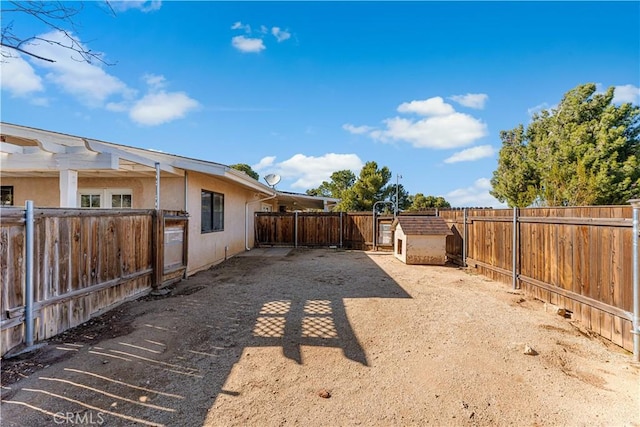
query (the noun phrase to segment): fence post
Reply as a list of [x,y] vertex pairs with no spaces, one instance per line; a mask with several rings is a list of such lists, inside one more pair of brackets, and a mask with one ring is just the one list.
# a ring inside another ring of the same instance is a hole
[[340,212],[340,248],[344,247],[343,246],[343,212]]
[[462,254],[462,267],[466,267],[467,266],[466,262],[467,250],[466,252],[467,238],[467,208],[463,208],[463,233]]
[[517,230],[518,212],[518,208],[514,206],[513,211],[513,218],[512,255],[512,284],[513,290],[516,290],[518,286],[517,285],[518,276],[517,269],[517,255],[519,251],[519,247],[517,245]]
[[640,222],[639,215],[640,217],[640,199],[633,199],[629,201],[633,208],[633,249],[632,260],[633,268],[632,272],[633,294],[633,324],[632,328],[633,340],[633,349],[634,361],[640,362],[640,275],[639,256]]
[[297,248],[298,246],[298,211],[294,212],[294,236],[294,247]]
[[34,294],[33,284],[34,274],[34,222],[33,201],[27,199],[25,209],[25,268],[25,343],[27,348],[32,347],[34,342],[33,302]]

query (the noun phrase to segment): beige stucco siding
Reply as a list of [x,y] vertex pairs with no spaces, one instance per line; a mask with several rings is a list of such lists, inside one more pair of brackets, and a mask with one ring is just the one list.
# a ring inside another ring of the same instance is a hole
[[446,236],[440,235],[405,235],[400,224],[396,226],[394,237],[394,256],[406,264],[417,264],[444,265],[446,261]]
[[[189,257],[188,274],[192,274],[216,264],[224,260],[225,256],[229,257],[245,251],[245,205],[248,200],[260,200],[254,196],[255,192],[204,174],[190,172],[188,176],[189,188]],[[224,194],[224,231],[201,233],[201,190],[211,191]],[[250,249],[254,244],[254,212],[261,210],[261,203],[249,203],[248,242]]]
[[406,264],[407,260],[406,258],[407,252],[407,243],[406,236],[403,231],[399,224],[396,228],[394,235],[394,256]]
[[[60,201],[59,178],[2,178],[2,185],[13,186],[14,196],[14,206],[24,206],[27,200],[33,200],[36,207],[60,207]],[[78,192],[87,189],[97,190],[112,189],[129,189],[132,193],[132,209],[153,209],[155,205],[155,178],[86,178],[78,176]],[[184,210],[184,177],[161,177],[160,194],[160,208],[171,210]]]
[[13,186],[14,198],[14,206],[19,207],[24,207],[27,200],[33,200],[35,207],[59,207],[60,198],[59,183],[58,178],[2,178],[1,183],[4,186]]
[[444,265],[446,261],[446,236],[422,235],[413,235],[407,240],[406,259],[406,264],[427,264]]

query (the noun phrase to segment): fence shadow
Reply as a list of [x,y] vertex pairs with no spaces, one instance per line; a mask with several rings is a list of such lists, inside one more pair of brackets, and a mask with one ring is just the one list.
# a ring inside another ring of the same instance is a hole
[[345,358],[362,366],[369,366],[367,355],[349,319],[346,301],[359,298],[412,298],[364,253],[323,250],[299,250],[286,257],[236,257],[213,269],[199,274],[180,284],[171,297],[156,300],[150,299],[128,303],[123,309],[142,315],[135,319],[135,332],[91,346],[69,343],[65,347],[78,354],[60,364],[41,371],[15,385],[11,398],[2,405],[3,425],[40,426],[60,421],[60,414],[81,414],[104,418],[111,425],[203,425],[219,395],[236,396],[243,394],[242,384],[232,389],[224,388],[230,375],[248,348],[281,347],[281,355],[304,369],[304,346],[339,348]]

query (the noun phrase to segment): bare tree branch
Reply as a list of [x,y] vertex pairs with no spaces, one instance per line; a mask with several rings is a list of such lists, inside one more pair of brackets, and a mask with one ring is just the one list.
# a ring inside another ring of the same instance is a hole
[[[11,7],[2,7],[3,20],[7,23],[7,15],[12,13],[26,15],[40,22],[50,29],[63,35],[65,42],[38,37],[32,34],[28,35],[20,35],[14,27],[13,20],[1,28],[0,46],[48,62],[57,62],[52,58],[48,58],[34,53],[32,49],[25,47],[35,41],[44,42],[62,47],[78,54],[80,59],[72,58],[84,62],[91,63],[97,61],[107,65],[114,65],[104,60],[101,53],[97,53],[86,48],[74,34],[78,33],[75,19],[85,5],[81,2],[70,4],[57,1],[53,2],[31,1],[20,2],[16,1],[3,2],[3,6],[8,3]],[[107,0],[107,7],[115,17],[115,12]],[[1,54],[4,57],[11,57],[11,54],[3,50]]]

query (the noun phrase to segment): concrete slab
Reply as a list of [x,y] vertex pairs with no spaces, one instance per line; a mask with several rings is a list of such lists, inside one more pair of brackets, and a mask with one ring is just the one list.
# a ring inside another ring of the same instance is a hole
[[236,256],[244,257],[242,256],[265,257],[285,257],[290,253],[293,248],[281,247],[273,247],[271,248],[255,248],[238,255]]

